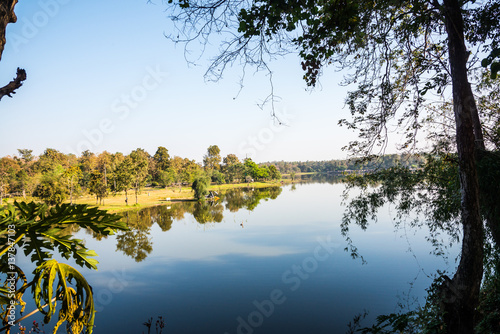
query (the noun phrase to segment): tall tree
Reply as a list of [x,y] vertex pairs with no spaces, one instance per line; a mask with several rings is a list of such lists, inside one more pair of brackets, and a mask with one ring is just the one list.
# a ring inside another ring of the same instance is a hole
[[18,149],[18,151],[24,163],[28,163],[32,161],[35,158],[32,153],[33,151],[34,150],[26,149]]
[[172,175],[172,173],[167,173],[167,170],[170,166],[170,157],[168,151],[165,147],[160,146],[154,155],[151,159],[149,165],[149,172],[155,184],[160,184],[165,185],[165,180],[164,176],[168,175]]
[[0,190],[1,194],[0,195],[0,200],[4,196],[9,192],[16,191],[17,179],[16,175],[21,169],[19,162],[14,159],[10,157],[4,157],[0,159]]
[[205,197],[208,193],[208,188],[210,184],[210,178],[206,175],[198,175],[193,182],[191,187],[194,192],[194,198],[199,201],[205,201]]
[[81,170],[75,165],[73,165],[65,170],[63,174],[63,178],[65,179],[65,183],[67,184],[70,196],[70,204],[73,204],[73,196],[75,185],[78,185],[78,181],[82,176]]
[[156,166],[159,170],[163,171],[167,170],[168,167],[170,167],[170,157],[168,151],[165,147],[160,146],[157,150],[153,157],[154,161],[156,162]]
[[244,168],[243,164],[239,161],[238,157],[234,154],[228,154],[223,160],[224,165],[222,167],[222,171],[226,176],[227,181],[229,182],[233,182],[237,179],[239,179],[243,178],[243,174]]
[[124,191],[125,193],[125,201],[128,206],[128,190],[132,188],[133,180],[132,181],[133,169],[133,162],[130,156],[126,156],[121,163],[117,166],[115,176],[116,174],[116,181],[115,192]]
[[147,180],[148,174],[148,166],[149,154],[145,150],[138,148],[130,153],[129,157],[130,157],[132,165],[132,181],[134,188],[135,192],[136,204],[138,203],[138,194],[140,193],[141,189],[145,184]]
[[277,169],[275,165],[270,165],[269,168],[269,177],[273,180],[280,180],[281,178],[281,174],[278,169]]
[[244,62],[268,69],[264,55],[275,55],[289,52],[294,48],[298,49],[307,84],[314,87],[325,65],[334,64],[340,68],[353,70],[346,79],[347,84],[357,84],[358,88],[348,94],[347,103],[353,116],[353,121],[341,120],[341,123],[358,130],[361,139],[348,145],[356,154],[370,155],[375,147],[386,147],[389,124],[391,120],[409,135],[403,144],[403,148],[414,145],[417,133],[423,125],[425,100],[424,95],[434,93],[439,98],[451,84],[455,122],[456,147],[459,170],[461,201],[462,251],[458,268],[453,278],[442,286],[443,292],[453,297],[443,299],[447,333],[472,333],[483,269],[483,227],[480,215],[479,181],[476,169],[478,153],[484,150],[483,135],[475,100],[468,78],[468,69],[476,57],[470,53],[480,48],[493,52],[500,40],[500,26],[497,19],[499,0],[482,2],[450,0],[342,1],[282,0],[245,2],[228,0],[218,1],[182,1],[173,10],[173,18],[182,25],[180,30],[188,43],[200,38],[207,42],[212,32],[222,33],[228,32],[229,39],[224,42],[221,54],[216,57],[208,73],[220,77],[225,66],[240,58]]
[[67,167],[69,165],[68,161],[68,157],[63,153],[51,148],[47,148],[44,152],[35,163],[35,169],[43,173],[49,172],[53,170],[59,166]]
[[200,174],[202,174],[202,171],[201,166],[194,161],[187,158],[182,159],[182,167],[179,173],[180,181],[184,183],[192,183],[196,177]]
[[104,198],[107,197],[108,193],[108,189],[105,180],[104,174],[96,170],[95,170],[91,173],[90,178],[90,180],[88,188],[90,193],[95,195],[96,197],[96,205],[99,204],[104,204]]
[[87,150],[85,151],[83,151],[81,155],[78,159],[79,168],[80,168],[82,172],[82,176],[80,180],[80,183],[83,189],[86,190],[90,181],[90,176],[92,172],[96,167],[97,161],[97,159],[94,153]]
[[219,170],[221,161],[220,150],[218,146],[216,145],[212,145],[207,148],[207,153],[204,157],[203,161],[205,169],[210,170]]
[[67,195],[66,187],[63,181],[63,175],[64,171],[63,167],[59,165],[54,169],[43,174],[40,182],[37,186],[33,194],[43,200],[46,204],[51,205],[57,205],[62,203],[66,199]]

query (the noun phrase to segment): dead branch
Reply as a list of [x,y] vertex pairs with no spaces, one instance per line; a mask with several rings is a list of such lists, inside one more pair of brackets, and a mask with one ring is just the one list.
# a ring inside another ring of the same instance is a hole
[[9,23],[14,23],[18,20],[14,12],[14,8],[18,0],[2,0],[0,3],[0,61],[3,52],[6,41],[5,34],[6,32],[6,28]]
[[15,94],[15,90],[16,90],[22,86],[24,80],[26,80],[26,73],[25,69],[17,68],[17,76],[8,84],[0,89],[0,99],[1,101],[2,97],[7,96],[12,97],[12,94]]

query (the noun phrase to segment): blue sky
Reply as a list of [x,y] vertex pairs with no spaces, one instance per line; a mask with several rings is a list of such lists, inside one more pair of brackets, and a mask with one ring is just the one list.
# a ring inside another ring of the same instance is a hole
[[132,1],[20,0],[16,7],[18,22],[8,26],[6,47],[0,63],[0,84],[4,85],[13,78],[17,67],[26,68],[28,79],[12,100],[5,96],[0,102],[1,129],[0,136],[0,156],[15,155],[18,148],[29,148],[39,155],[48,147],[67,153],[79,154],[84,150],[128,153],[139,146],[154,154],[158,146],[165,146],[171,154],[201,161],[209,145],[219,145],[222,155],[233,153],[242,158],[248,156],[259,162],[278,160],[318,160],[343,159],[348,155],[340,148],[355,138],[355,134],[337,125],[337,120],[350,116],[343,103],[347,90],[339,85],[341,74],[327,69],[321,81],[322,87],[312,92],[306,90],[298,58],[292,55],[271,63],[276,94],[282,98],[276,109],[288,126],[279,126],[271,119],[269,106],[262,111],[257,105],[269,92],[268,77],[263,73],[247,72],[244,90],[238,95],[241,67],[230,68],[219,83],[205,82],[203,76],[216,47],[210,50],[192,67],[186,63],[183,47],[172,43],[163,36],[174,30],[161,3],[148,4],[146,0]]

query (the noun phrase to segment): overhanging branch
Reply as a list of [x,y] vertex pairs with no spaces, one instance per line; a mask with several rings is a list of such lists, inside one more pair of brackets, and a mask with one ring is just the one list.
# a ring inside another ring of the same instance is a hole
[[24,80],[26,80],[26,73],[25,69],[17,68],[17,74],[15,78],[8,84],[0,89],[0,100],[5,96],[13,97],[12,96],[12,94],[15,94],[15,90],[16,90],[22,86]]

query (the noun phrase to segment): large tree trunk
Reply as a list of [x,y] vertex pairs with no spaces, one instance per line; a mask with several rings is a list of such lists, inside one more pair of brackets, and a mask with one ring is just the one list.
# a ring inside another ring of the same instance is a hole
[[0,61],[2,56],[2,55],[6,41],[5,32],[6,34],[6,28],[9,23],[14,23],[18,20],[14,12],[14,8],[18,1],[19,0],[1,0],[0,3]]
[[476,165],[476,137],[479,133],[474,131],[474,111],[475,105],[474,98],[467,76],[467,66],[468,52],[465,46],[462,11],[458,0],[444,0],[444,11],[446,28],[448,36],[449,57],[452,80],[453,101],[456,124],[456,136],[459,165],[459,171],[461,190],[461,219],[463,230],[462,250],[460,262],[453,279],[443,284],[444,296],[443,300],[444,312],[444,318],[447,332],[455,334],[467,333],[472,334],[474,330],[476,308],[478,304],[480,285],[483,274],[483,227],[480,214],[479,187]]

